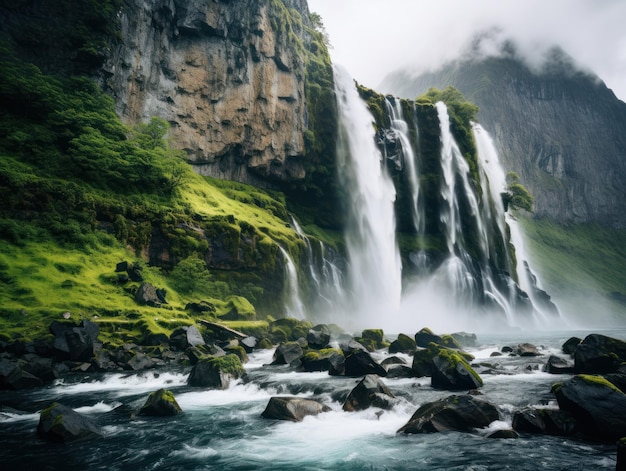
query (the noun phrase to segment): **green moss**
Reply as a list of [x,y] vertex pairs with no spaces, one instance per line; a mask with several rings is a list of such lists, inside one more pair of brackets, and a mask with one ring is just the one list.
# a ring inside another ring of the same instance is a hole
[[578,378],[589,384],[605,387],[610,389],[621,394],[623,394],[621,390],[612,383],[605,378],[600,376],[594,375],[587,375],[580,374],[575,376],[575,378]]
[[459,353],[449,349],[445,348],[441,348],[438,352],[438,356],[445,358],[453,368],[456,368],[459,363],[477,380],[478,384],[482,385],[483,383],[482,378],[478,374],[469,364]]
[[245,370],[243,366],[239,357],[235,354],[230,354],[220,357],[204,358],[199,361],[205,362],[210,365],[214,368],[224,372],[230,374],[235,377],[240,377],[245,374]]
[[310,351],[304,354],[302,361],[310,362],[326,358],[328,358],[334,354],[338,354],[343,356],[343,352],[339,349],[331,348],[322,349],[317,351]]

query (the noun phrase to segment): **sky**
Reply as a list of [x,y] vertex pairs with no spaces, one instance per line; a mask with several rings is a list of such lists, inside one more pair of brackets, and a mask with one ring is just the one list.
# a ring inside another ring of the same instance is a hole
[[330,39],[332,62],[344,66],[357,81],[371,88],[376,88],[388,73],[401,68],[409,68],[417,72],[432,69],[459,56],[471,39],[479,32],[499,28],[499,37],[514,40],[519,50],[532,65],[539,64],[547,48],[558,45],[570,55],[581,68],[593,71],[622,101],[626,101],[626,0],[308,0],[309,10],[320,14]]

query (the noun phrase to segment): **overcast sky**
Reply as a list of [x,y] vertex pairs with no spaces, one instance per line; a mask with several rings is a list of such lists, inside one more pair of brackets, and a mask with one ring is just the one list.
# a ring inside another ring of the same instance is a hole
[[537,62],[548,46],[559,45],[581,65],[595,72],[622,101],[626,101],[626,0],[308,0],[310,10],[320,14],[330,38],[333,62],[343,65],[358,82],[375,89],[387,73],[402,67],[429,69],[458,56],[461,50],[476,33],[498,26],[503,32],[503,36],[514,39],[524,54],[533,62]]

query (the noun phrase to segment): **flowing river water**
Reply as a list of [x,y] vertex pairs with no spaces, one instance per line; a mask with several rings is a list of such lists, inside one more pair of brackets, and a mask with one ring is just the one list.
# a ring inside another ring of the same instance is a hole
[[[517,439],[486,438],[491,430],[510,427],[513,412],[529,405],[556,407],[550,388],[553,383],[567,379],[569,375],[553,375],[540,371],[550,353],[559,353],[561,344],[572,335],[583,337],[590,332],[553,332],[478,335],[479,346],[468,350],[476,356],[474,363],[486,362],[498,367],[502,374],[482,374],[484,384],[480,398],[498,405],[501,420],[471,434],[458,432],[412,435],[395,434],[421,404],[453,394],[431,388],[429,378],[382,379],[399,401],[389,412],[374,408],[359,412],[343,412],[342,403],[360,378],[330,376],[326,373],[297,372],[287,366],[265,366],[272,361],[273,349],[254,352],[246,366],[247,376],[224,390],[205,390],[186,386],[189,369],[80,375],[63,379],[47,387],[28,391],[0,392],[0,459],[4,469],[62,470],[209,470],[213,469],[256,470],[588,470],[615,470],[615,448],[613,444],[585,442],[563,437],[523,434]],[[79,443],[62,445],[45,442],[36,436],[39,411],[54,401],[58,401],[94,418],[103,431],[103,437]],[[286,395],[314,398],[329,406],[332,410],[296,423],[263,419],[261,415],[271,396]],[[130,417],[131,410],[139,410],[151,392],[164,387],[173,392],[184,413],[172,418]],[[489,356],[506,345],[514,345],[530,341],[539,347],[542,357]],[[379,361],[389,355],[385,350],[372,354]],[[617,332],[620,338],[626,338],[625,332]]]

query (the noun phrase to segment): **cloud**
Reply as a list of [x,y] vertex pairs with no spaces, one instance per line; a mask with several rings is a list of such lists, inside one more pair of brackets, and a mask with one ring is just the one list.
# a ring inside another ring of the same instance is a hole
[[399,68],[409,68],[419,71],[431,69],[460,56],[476,33],[498,28],[502,31],[502,36],[514,40],[519,50],[530,63],[539,63],[551,47],[558,45],[574,58],[579,65],[596,73],[622,100],[626,100],[626,29],[623,25],[626,14],[626,2],[622,0],[438,0],[434,1],[410,0],[309,0],[309,9],[321,15],[333,46],[331,53],[334,61],[345,66],[357,80],[368,86],[376,87],[388,73]]

